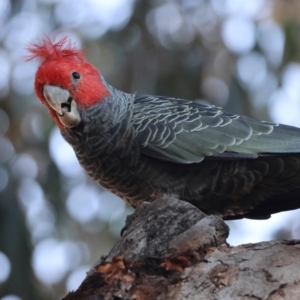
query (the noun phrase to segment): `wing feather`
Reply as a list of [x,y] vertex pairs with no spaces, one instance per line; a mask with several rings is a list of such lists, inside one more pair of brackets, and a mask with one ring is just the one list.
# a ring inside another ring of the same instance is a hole
[[277,153],[291,153],[300,152],[300,129],[290,126],[256,120],[246,117],[236,115],[225,112],[220,108],[215,106],[205,105],[196,102],[179,99],[147,96],[136,96],[135,100],[132,120],[132,124],[136,133],[136,137],[142,148],[142,152],[147,155],[160,159],[180,163],[194,163],[201,162],[205,157],[230,159],[239,158],[254,158],[260,155],[274,155]]

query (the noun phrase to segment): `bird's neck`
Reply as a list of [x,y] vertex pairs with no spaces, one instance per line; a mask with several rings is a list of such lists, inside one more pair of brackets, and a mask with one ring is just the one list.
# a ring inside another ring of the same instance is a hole
[[82,109],[80,112],[81,116],[81,123],[77,126],[73,128],[63,128],[61,131],[65,139],[73,146],[78,147],[78,137],[85,145],[85,140],[92,140],[95,138],[103,140],[102,145],[108,143],[117,136],[119,140],[132,140],[134,134],[131,125],[132,108],[134,100],[134,95],[125,93],[114,88],[106,83],[106,87],[109,91],[109,95],[92,106],[86,109]]
[[101,131],[101,134],[104,134],[120,123],[125,118],[130,118],[131,110],[134,100],[134,95],[125,93],[119,90],[118,90],[106,83],[105,84],[110,94],[104,98],[94,105],[82,111],[83,131],[90,133],[94,131]]

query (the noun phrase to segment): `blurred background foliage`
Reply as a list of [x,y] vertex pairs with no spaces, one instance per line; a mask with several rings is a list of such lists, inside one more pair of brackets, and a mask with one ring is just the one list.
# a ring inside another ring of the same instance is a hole
[[[223,107],[232,112],[262,119],[300,126],[300,41],[299,20],[300,2],[296,0],[151,0],[81,0],[0,0],[0,300],[57,299],[65,295],[69,290],[76,289],[89,269],[101,255],[106,254],[118,238],[126,216],[133,211],[119,199],[92,182],[78,164],[70,147],[64,142],[46,110],[39,102],[33,92],[34,75],[38,65],[37,61],[25,62],[26,48],[30,42],[39,42],[45,33],[55,40],[64,35],[69,35],[78,47],[86,47],[89,61],[96,65],[108,82],[123,91],[171,96],[210,102]],[[245,220],[229,222],[231,229],[230,244],[236,244],[281,238],[299,238],[299,211],[278,214],[267,221],[253,221]]]

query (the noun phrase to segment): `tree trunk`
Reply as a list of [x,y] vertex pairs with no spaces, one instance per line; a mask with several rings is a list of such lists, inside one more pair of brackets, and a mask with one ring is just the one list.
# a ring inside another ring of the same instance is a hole
[[207,300],[214,299],[266,299],[270,300],[281,299],[300,299],[300,241],[276,241],[230,247],[226,242],[229,231],[228,226],[219,218],[215,216],[207,216],[188,203],[178,200],[169,198],[158,200],[152,203],[144,203],[132,215],[127,218],[126,224],[122,237],[106,257],[102,257],[95,267],[90,271],[78,290],[67,295],[63,300],[71,300],[84,299],[91,300],[102,299],[155,300],[203,299]]

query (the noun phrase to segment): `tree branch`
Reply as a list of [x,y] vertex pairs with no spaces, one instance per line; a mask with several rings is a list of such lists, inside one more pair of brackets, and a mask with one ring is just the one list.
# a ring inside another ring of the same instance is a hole
[[107,256],[102,258],[88,274],[78,290],[67,295],[63,300],[92,299],[126,299],[130,300],[177,299],[267,299],[271,300],[280,299],[299,299],[300,291],[300,241],[265,242],[231,247],[225,243],[230,229],[221,219],[215,216],[207,216],[188,203],[175,199],[168,198],[158,200],[152,203],[144,203],[127,219],[123,235]]

